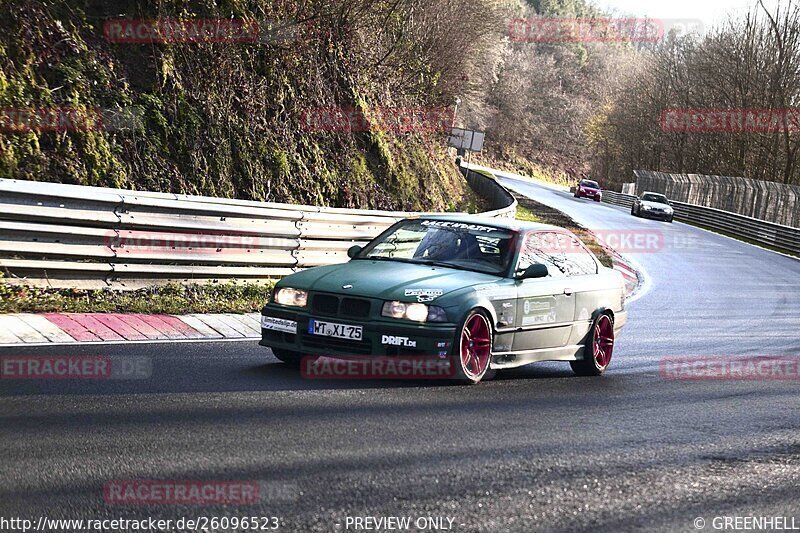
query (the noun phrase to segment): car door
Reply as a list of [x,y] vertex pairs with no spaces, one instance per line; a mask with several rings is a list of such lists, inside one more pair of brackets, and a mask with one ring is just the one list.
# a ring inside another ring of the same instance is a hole
[[573,294],[575,305],[575,312],[573,329],[570,344],[580,343],[590,329],[594,312],[611,300],[610,294],[599,285],[598,274],[599,266],[595,258],[575,236],[570,234],[564,234],[568,240],[568,252],[562,267],[565,275],[567,288]]
[[568,245],[567,236],[563,233],[544,231],[536,231],[527,233],[523,242],[517,267],[518,272],[523,271],[529,266],[535,263],[546,265],[550,274],[545,278],[523,280],[518,285],[516,323],[516,332],[514,336],[513,351],[521,351],[554,348],[566,345],[569,339],[575,315],[575,299],[562,266],[567,251],[564,247]]

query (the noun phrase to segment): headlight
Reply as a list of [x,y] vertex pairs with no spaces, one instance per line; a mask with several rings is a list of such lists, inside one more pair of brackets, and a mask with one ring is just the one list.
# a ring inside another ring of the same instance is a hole
[[651,210],[651,207],[649,206],[643,205],[642,208],[643,210],[647,211]]
[[292,288],[280,288],[275,292],[274,299],[275,302],[281,305],[303,308],[307,306],[308,300],[308,295],[307,291],[299,290]]
[[447,316],[445,310],[440,307],[430,306],[427,319],[428,322],[448,322]]
[[675,212],[674,211],[672,208],[668,207],[665,210],[665,211],[667,214],[671,214]]
[[418,303],[407,303],[396,301],[391,302],[387,302],[383,305],[382,316],[397,319],[405,319],[417,322],[446,322],[447,318],[444,309],[434,306],[430,306]]

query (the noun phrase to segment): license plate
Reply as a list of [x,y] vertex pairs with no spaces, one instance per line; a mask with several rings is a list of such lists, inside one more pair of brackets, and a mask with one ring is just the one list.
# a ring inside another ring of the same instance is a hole
[[281,319],[270,317],[262,316],[261,323],[262,328],[268,330],[277,331],[295,334],[297,333],[297,322],[289,320]]
[[327,322],[316,320],[310,320],[309,324],[308,333],[312,335],[331,337],[352,340],[362,340],[363,336],[363,327],[359,326],[353,326]]

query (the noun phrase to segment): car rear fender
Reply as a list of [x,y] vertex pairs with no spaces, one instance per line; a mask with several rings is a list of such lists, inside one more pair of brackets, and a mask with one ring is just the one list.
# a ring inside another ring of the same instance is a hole
[[596,309],[592,315],[592,321],[596,320],[599,316],[603,314],[608,314],[611,318],[613,322],[615,316],[615,312],[611,309],[607,307],[601,307]]
[[590,320],[576,323],[576,328],[573,332],[571,341],[583,345],[587,344],[590,338],[592,327],[598,317],[604,314],[608,314],[611,318],[613,323],[615,319],[615,315],[614,311],[607,307],[598,307],[592,314]]

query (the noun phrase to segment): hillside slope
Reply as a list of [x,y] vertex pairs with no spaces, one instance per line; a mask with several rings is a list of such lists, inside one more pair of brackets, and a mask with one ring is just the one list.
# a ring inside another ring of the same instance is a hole
[[[447,154],[443,133],[423,129],[382,127],[373,121],[365,131],[321,131],[309,126],[308,114],[338,106],[370,114],[372,109],[436,109],[444,117],[453,99],[441,91],[442,77],[418,52],[397,56],[417,44],[398,29],[404,19],[392,9],[398,4],[368,0],[327,2],[165,1],[101,1],[13,0],[0,6],[0,107],[6,115],[0,138],[0,177],[346,207],[417,210],[466,209],[477,201]],[[258,42],[117,43],[108,38],[106,23],[120,20],[217,19],[253,21],[262,28]],[[131,129],[63,128],[50,131],[18,129],[7,114],[22,110],[106,110],[119,108],[142,110],[140,125]],[[274,35],[265,30],[270,21],[278,21],[289,30]],[[368,27],[379,16],[380,35]]]

